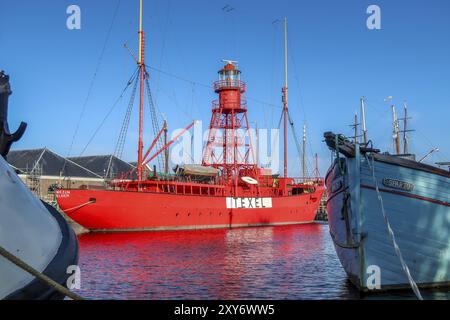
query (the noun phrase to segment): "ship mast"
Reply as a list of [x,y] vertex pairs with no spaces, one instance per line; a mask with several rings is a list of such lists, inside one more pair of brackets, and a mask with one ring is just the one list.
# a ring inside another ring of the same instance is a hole
[[139,115],[139,130],[138,153],[138,160],[137,164],[138,174],[138,180],[142,182],[143,174],[143,114],[144,92],[144,81],[145,73],[144,46],[144,33],[142,23],[142,13],[143,9],[142,0],[140,0],[139,13],[139,31],[138,33],[139,37],[139,41],[138,45],[139,49],[138,63],[139,67],[140,85]]
[[284,86],[282,91],[283,95],[283,106],[284,128],[284,132],[283,136],[284,144],[284,173],[283,175],[286,179],[287,175],[287,123],[288,101],[288,65],[287,61],[288,57],[287,48],[287,19],[285,16],[284,21]]

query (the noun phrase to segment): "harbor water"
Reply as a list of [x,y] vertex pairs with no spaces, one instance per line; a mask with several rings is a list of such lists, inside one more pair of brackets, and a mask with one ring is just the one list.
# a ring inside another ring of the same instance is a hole
[[[289,226],[189,231],[177,231],[134,233],[92,233],[79,236],[80,250],[81,289],[76,292],[89,299],[358,299],[362,298],[349,282],[335,253],[332,241],[329,235],[328,225],[320,223]],[[414,299],[412,292],[401,292],[372,296],[368,298],[385,299]],[[450,290],[424,292],[424,297],[430,299],[450,299]]]

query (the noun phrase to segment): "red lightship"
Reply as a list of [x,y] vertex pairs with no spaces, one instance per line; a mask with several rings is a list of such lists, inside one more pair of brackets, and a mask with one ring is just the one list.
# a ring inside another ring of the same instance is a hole
[[[155,133],[155,138],[144,155],[143,148],[143,113],[144,85],[148,77],[144,60],[144,34],[142,28],[142,1],[141,1],[139,37],[139,56],[136,82],[140,82],[138,164],[137,173],[133,179],[113,179],[105,188],[61,189],[57,190],[57,198],[60,208],[76,222],[92,231],[130,231],[196,229],[280,225],[307,223],[314,221],[324,189],[323,178],[297,179],[287,177],[287,151],[286,124],[288,115],[287,100],[287,73],[283,90],[284,142],[284,177],[273,176],[270,171],[257,166],[251,139],[249,133],[246,139],[242,137],[242,132],[248,133],[249,129],[245,96],[246,86],[240,79],[240,72],[234,62],[230,61],[219,71],[219,80],[214,83],[214,89],[220,98],[213,102],[209,136],[204,149],[202,165],[186,165],[179,167],[174,175],[168,175],[168,148],[180,135],[168,142],[161,143],[162,137],[167,130],[166,122],[161,130]],[[157,157],[165,155],[165,174],[145,174],[145,166]],[[154,146],[161,146],[152,157],[148,157]],[[191,123],[181,134],[191,128],[195,123]]]

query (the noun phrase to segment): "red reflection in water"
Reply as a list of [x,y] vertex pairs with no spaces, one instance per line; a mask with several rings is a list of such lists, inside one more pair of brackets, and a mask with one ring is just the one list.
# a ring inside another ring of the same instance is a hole
[[281,299],[296,298],[312,298],[329,286],[327,282],[337,283],[337,294],[343,290],[348,291],[344,284],[345,277],[328,238],[328,227],[320,224],[296,225],[295,226],[252,228],[138,233],[88,234],[79,237],[80,247],[80,264],[82,272],[82,295],[92,298],[149,299],[214,299],[277,298]]

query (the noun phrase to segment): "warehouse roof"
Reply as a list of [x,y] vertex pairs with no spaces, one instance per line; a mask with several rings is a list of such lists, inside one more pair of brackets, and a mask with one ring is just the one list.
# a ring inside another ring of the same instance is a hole
[[104,177],[106,176],[111,177],[117,177],[123,174],[129,173],[136,168],[129,163],[122,160],[112,155],[100,155],[98,156],[94,156],[72,157],[68,158],[68,159],[81,166],[93,172],[97,175]]
[[8,163],[20,173],[28,174],[32,172],[36,173],[38,169],[40,175],[53,176],[75,177],[90,178],[103,178],[103,177],[69,159],[67,159],[46,148],[40,148],[42,149],[22,150],[10,151],[7,157]]

